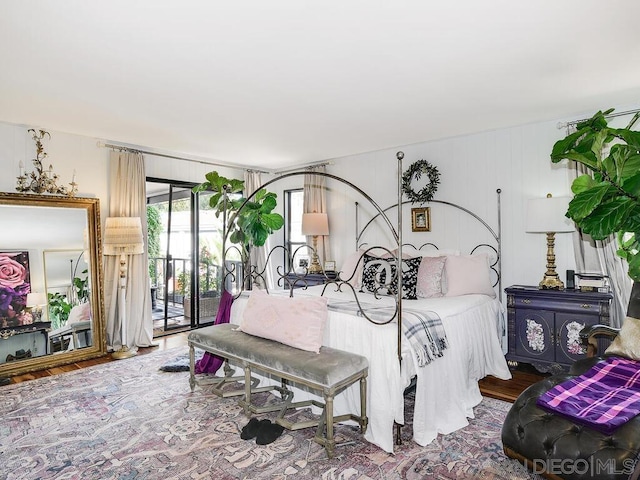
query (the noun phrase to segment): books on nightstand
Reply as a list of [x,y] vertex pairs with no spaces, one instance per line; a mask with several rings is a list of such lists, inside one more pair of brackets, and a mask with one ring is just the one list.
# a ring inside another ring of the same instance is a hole
[[609,284],[609,280],[607,276],[599,273],[579,273],[575,272],[576,282],[576,288],[583,292],[596,292],[607,293],[610,291]]

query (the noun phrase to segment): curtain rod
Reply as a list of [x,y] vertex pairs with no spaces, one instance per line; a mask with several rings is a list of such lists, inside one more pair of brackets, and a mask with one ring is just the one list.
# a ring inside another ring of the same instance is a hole
[[[609,118],[634,114],[640,112],[640,109],[633,109],[627,111],[609,114],[604,117]],[[572,125],[575,125],[579,123],[589,119],[589,118],[582,119],[566,122],[560,122],[557,124],[557,128],[560,129],[568,127]]]
[[139,153],[180,160],[207,165],[214,166],[225,167],[240,170],[245,170],[253,172],[269,174],[271,172],[250,167],[243,167],[226,163],[206,161],[166,154],[159,153],[126,146],[98,142],[98,146],[101,147],[122,150],[134,153]]
[[279,175],[285,174],[302,170],[311,169],[315,167],[320,167],[330,165],[334,165],[334,162],[330,161],[325,161],[323,162],[313,163],[302,165],[296,167],[283,170],[277,170],[272,173]]

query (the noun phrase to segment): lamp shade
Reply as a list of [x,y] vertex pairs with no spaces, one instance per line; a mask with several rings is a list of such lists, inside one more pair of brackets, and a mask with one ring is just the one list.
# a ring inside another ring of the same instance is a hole
[[138,217],[108,217],[106,221],[103,245],[104,245],[104,255],[136,254],[140,254],[144,253],[144,243],[141,224],[141,219]]
[[547,197],[530,199],[528,202],[526,226],[526,231],[530,233],[554,233],[571,232],[575,230],[573,221],[565,216],[571,197],[553,197],[549,194]]
[[45,293],[41,292],[32,292],[27,294],[27,298],[26,305],[28,307],[33,307],[46,305],[47,302]]
[[316,235],[329,235],[328,217],[326,213],[304,213],[302,217],[302,234],[311,236]]

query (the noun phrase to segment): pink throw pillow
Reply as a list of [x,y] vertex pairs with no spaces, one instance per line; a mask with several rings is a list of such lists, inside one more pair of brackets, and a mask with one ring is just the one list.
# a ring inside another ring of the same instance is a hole
[[457,256],[446,256],[445,273],[448,291],[446,293],[447,297],[471,294],[484,294],[495,298],[496,294],[491,282],[488,258],[487,254],[477,254],[479,255]]
[[340,269],[340,278],[344,280],[348,279],[348,283],[352,285],[356,289],[360,287],[362,281],[363,263],[362,258],[363,250],[359,250],[348,255],[344,261]]
[[68,323],[72,323],[86,321],[91,319],[91,306],[89,302],[87,302],[82,304],[74,306],[70,311],[68,319]]
[[446,259],[443,255],[439,257],[423,257],[418,270],[417,286],[416,291],[418,297],[427,298],[443,296],[442,289],[442,278]]
[[318,353],[322,344],[328,314],[326,297],[303,297],[293,298],[272,296],[261,290],[252,290],[243,314],[239,329],[245,333],[279,342],[300,349]]

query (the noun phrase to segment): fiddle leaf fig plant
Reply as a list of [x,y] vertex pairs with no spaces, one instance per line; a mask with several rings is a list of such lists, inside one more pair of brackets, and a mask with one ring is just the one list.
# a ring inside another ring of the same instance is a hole
[[566,216],[572,219],[580,229],[596,240],[602,240],[613,234],[617,238],[619,256],[627,260],[629,267],[628,274],[635,282],[640,280],[640,132],[631,130],[638,119],[640,112],[636,114],[625,128],[613,128],[608,125],[606,117],[614,111],[610,109],[603,112],[599,111],[591,118],[577,124],[577,130],[555,143],[551,155],[552,162],[557,163],[564,159],[569,159],[583,165],[592,172],[592,175],[586,174],[578,176],[573,182],[571,187],[574,197],[570,203]]
[[[205,175],[206,181],[193,188],[193,192],[212,191],[210,205],[218,218],[226,209],[229,232],[229,238],[231,242],[243,245],[246,249],[251,246],[263,246],[271,233],[280,229],[284,224],[284,218],[279,214],[273,212],[277,204],[277,195],[264,189],[260,189],[249,202],[241,196],[244,186],[244,180],[230,179],[219,175],[215,170]],[[225,193],[228,195],[225,204]]]

